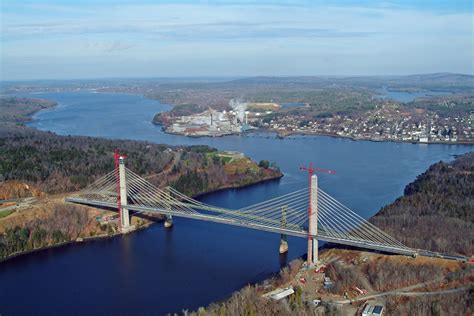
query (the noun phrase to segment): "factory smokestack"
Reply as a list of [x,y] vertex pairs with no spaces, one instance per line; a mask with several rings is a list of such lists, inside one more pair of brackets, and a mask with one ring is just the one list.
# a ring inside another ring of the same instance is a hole
[[247,103],[238,101],[238,100],[231,99],[229,102],[229,106],[231,106],[234,111],[237,112],[237,117],[240,121],[242,123],[244,122],[245,116],[245,112],[247,108]]

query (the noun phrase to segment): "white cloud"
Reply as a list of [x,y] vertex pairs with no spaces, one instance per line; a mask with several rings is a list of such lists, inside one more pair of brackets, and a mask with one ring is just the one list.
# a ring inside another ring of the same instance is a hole
[[[62,65],[88,65],[101,64],[111,69],[124,70],[113,76],[130,74],[124,63],[137,65],[135,76],[148,65],[167,71],[166,75],[301,74],[375,74],[451,71],[472,73],[473,35],[472,24],[473,14],[460,12],[446,14],[384,6],[372,7],[305,6],[241,5],[162,4],[158,5],[94,6],[73,10],[67,6],[39,7],[43,13],[28,9],[3,12],[1,36],[3,77],[12,78],[26,60],[31,71],[41,73],[44,65],[53,60]],[[90,76],[109,76],[91,70]],[[74,70],[69,73],[74,78]],[[35,59],[39,66],[34,66]]]

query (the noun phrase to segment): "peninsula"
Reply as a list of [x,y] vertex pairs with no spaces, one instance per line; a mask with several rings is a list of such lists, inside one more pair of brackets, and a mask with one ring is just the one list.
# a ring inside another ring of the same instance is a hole
[[64,83],[38,82],[23,84],[14,82],[3,85],[3,93],[14,93],[56,91],[122,92],[138,94],[173,106],[170,111],[157,113],[153,119],[154,123],[161,125],[166,132],[189,136],[223,136],[255,130],[271,131],[282,137],[294,134],[327,135],[357,140],[388,141],[422,143],[474,144],[474,75],[447,73],[434,73],[421,75],[401,76],[309,77],[255,77],[235,79],[184,79],[180,80],[164,79],[146,79],[75,81]]
[[[276,166],[266,161],[256,163],[239,152],[221,152],[207,146],[170,146],[130,140],[113,140],[89,137],[71,136],[60,136],[52,133],[39,131],[22,125],[34,111],[54,106],[55,102],[12,97],[1,98],[0,155],[0,260],[24,252],[74,241],[114,235],[118,233],[116,216],[113,212],[72,205],[63,202],[64,194],[82,189],[114,168],[113,155],[114,149],[119,148],[130,157],[130,168],[158,187],[170,186],[190,196],[194,196],[226,188],[236,188],[274,179],[279,179],[282,175]],[[132,220],[136,227],[144,227],[151,224],[150,217],[140,218],[134,216]],[[160,217],[153,219],[160,221]]]
[[355,140],[392,141],[424,143],[474,143],[474,132],[472,128],[474,120],[474,76],[453,74],[433,74],[420,76],[380,77],[327,78],[315,77],[298,77],[278,78],[268,77],[249,78],[217,83],[185,84],[161,85],[146,95],[175,105],[171,111],[157,114],[153,121],[163,126],[165,131],[190,136],[219,136],[250,131],[254,129],[275,132],[281,137],[296,134],[325,135],[350,138]]

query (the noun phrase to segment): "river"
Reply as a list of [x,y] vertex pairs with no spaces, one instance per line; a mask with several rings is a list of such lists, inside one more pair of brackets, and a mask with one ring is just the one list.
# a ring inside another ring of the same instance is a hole
[[408,92],[402,91],[390,90],[386,87],[376,90],[380,95],[376,96],[381,99],[394,100],[404,103],[407,103],[413,101],[417,98],[424,98],[429,97],[442,96],[451,94],[450,92],[432,91],[428,91]]
[[[303,255],[306,248],[305,239],[289,238],[289,252],[286,258],[278,255],[279,235],[228,226],[179,218],[175,218],[173,228],[169,231],[158,225],[126,236],[50,249],[16,258],[0,264],[0,314],[88,314],[92,312],[103,314],[164,314],[185,309],[194,309],[225,298],[248,283],[261,281],[279,270],[282,264]],[[319,181],[322,188],[362,216],[367,218],[402,194],[404,187],[431,164],[440,160],[452,160],[454,156],[473,150],[474,146],[456,145],[429,145],[405,143],[360,141],[322,136],[294,136],[280,140],[271,134],[261,133],[215,138],[190,138],[162,133],[160,127],[151,123],[154,114],[170,107],[137,95],[75,92],[33,94],[29,96],[54,100],[60,104],[56,107],[35,113],[31,126],[63,135],[82,135],[142,140],[177,145],[206,144],[220,149],[241,151],[254,160],[267,159],[278,164],[285,175],[282,179],[239,189],[223,191],[200,197],[205,203],[232,208],[238,208],[302,188],[307,185],[307,175],[299,170],[299,166],[312,162],[318,167],[336,170],[336,175],[320,174]]]

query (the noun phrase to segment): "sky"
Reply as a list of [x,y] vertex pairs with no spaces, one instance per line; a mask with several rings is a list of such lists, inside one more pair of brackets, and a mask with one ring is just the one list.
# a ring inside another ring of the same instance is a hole
[[394,75],[445,72],[474,74],[474,13],[472,0],[409,0],[377,1],[373,0],[293,1],[179,1],[138,0],[132,1],[84,0],[0,0],[0,80],[154,77],[240,76],[355,75]]

